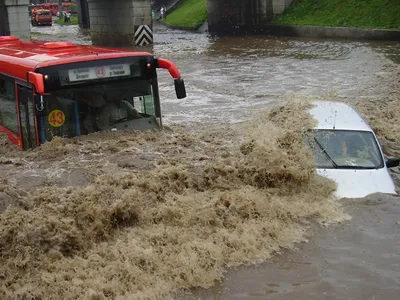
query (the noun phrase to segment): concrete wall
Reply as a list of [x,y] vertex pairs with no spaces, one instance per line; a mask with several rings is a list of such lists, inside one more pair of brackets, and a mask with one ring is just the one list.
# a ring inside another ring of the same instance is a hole
[[30,38],[30,24],[28,8],[29,0],[0,0],[0,35],[12,35],[21,38]]
[[291,5],[294,0],[273,0],[273,11],[274,15],[281,14],[283,13],[284,9]]
[[266,19],[271,19],[272,15],[272,0],[208,0],[208,24],[209,32],[213,33],[222,32],[234,33],[238,28],[249,26],[257,26],[264,23]]
[[208,0],[208,29],[210,33],[234,33],[240,31],[253,30],[253,29],[266,24],[271,21],[274,15],[281,14],[294,0]]
[[125,0],[121,1],[99,0],[88,0],[92,42],[97,45],[120,46],[135,45],[135,31],[139,25],[147,25],[152,31],[151,4],[151,0]]
[[400,41],[400,30],[362,28],[346,27],[311,26],[282,25],[267,25],[257,29],[252,33],[281,36],[290,36],[294,37],[298,36],[302,37],[325,38],[333,38],[357,40],[387,40]]

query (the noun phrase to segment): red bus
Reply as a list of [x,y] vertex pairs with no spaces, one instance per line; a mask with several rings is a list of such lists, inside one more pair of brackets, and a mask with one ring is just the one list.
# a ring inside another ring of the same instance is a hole
[[10,141],[23,149],[34,148],[50,140],[55,136],[72,137],[99,131],[162,129],[161,109],[156,68],[167,69],[174,80],[176,95],[178,99],[186,97],[186,92],[184,82],[176,65],[168,60],[154,57],[151,53],[101,47],[80,45],[69,42],[50,42],[22,40],[12,36],[0,36],[0,132],[7,134]]

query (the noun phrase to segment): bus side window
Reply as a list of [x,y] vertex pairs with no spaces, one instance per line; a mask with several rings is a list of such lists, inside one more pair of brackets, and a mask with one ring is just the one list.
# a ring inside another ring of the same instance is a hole
[[14,133],[18,133],[18,123],[16,102],[15,93],[15,88],[13,79],[4,76],[0,76],[0,124]]

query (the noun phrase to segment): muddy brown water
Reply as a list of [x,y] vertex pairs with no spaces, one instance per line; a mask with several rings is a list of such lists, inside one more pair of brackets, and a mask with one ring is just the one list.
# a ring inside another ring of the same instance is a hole
[[347,199],[345,205],[346,211],[352,215],[352,220],[347,222],[340,226],[326,230],[314,227],[310,232],[311,237],[308,243],[300,244],[296,252],[285,252],[265,264],[229,271],[223,283],[208,290],[196,290],[191,294],[182,294],[179,299],[320,299],[399,299],[400,295],[400,224],[399,217],[400,209],[398,197],[375,194],[362,199]]
[[[161,134],[107,134],[68,141],[54,141],[39,151],[17,154],[7,146],[2,147],[0,192],[3,206],[17,200],[19,209],[2,213],[2,224],[13,224],[22,231],[10,241],[11,249],[1,244],[3,257],[8,257],[0,273],[2,297],[9,299],[16,295],[26,299],[37,297],[52,299],[61,293],[68,299],[228,299],[400,299],[400,210],[398,197],[378,194],[361,199],[342,199],[339,206],[325,200],[330,187],[297,170],[308,170],[308,161],[275,143],[292,137],[286,133],[303,121],[300,107],[292,108],[287,121],[275,120],[277,127],[258,113],[291,100],[334,99],[352,104],[360,110],[377,132],[388,156],[400,156],[399,68],[400,46],[397,42],[372,43],[331,40],[254,37],[232,37],[218,38],[202,34],[174,31],[155,25],[155,45],[147,50],[177,63],[186,84],[188,98],[181,100],[175,99],[172,80],[167,72],[159,71],[160,91],[166,131]],[[65,39],[88,44],[88,37],[75,26],[63,27],[55,25],[51,28],[36,28],[34,37],[52,40]],[[274,168],[268,187],[257,186],[248,178],[250,170],[263,174],[273,164]],[[246,157],[236,151],[238,144],[255,135],[261,140],[253,150],[254,157]],[[90,247],[79,240],[80,234],[90,245],[94,234],[101,234],[103,243],[94,240]],[[281,168],[280,154],[285,156],[295,169]],[[399,168],[391,171],[396,184],[400,187]],[[122,221],[128,227],[119,231],[111,225]],[[71,228],[74,214],[85,218]],[[258,233],[268,232],[268,244],[258,237]],[[342,220],[339,224],[322,227],[317,222],[327,223]],[[282,183],[280,172],[293,179]],[[221,209],[231,217],[221,219]],[[146,207],[146,213],[130,206]],[[263,197],[267,197],[270,208],[266,209]],[[110,226],[107,222],[108,214],[114,219]],[[14,235],[3,230],[2,234],[9,238]],[[272,186],[276,179],[282,189]],[[21,275],[24,267],[30,276]],[[93,225],[97,211],[99,222]],[[244,198],[247,206],[240,206]],[[268,157],[259,156],[264,151]]]

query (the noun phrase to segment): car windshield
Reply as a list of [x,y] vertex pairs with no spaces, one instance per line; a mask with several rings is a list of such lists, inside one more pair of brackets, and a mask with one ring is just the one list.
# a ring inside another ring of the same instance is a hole
[[381,153],[375,137],[372,132],[362,131],[336,130],[314,130],[307,135],[307,143],[311,148],[314,158],[316,168],[360,169],[373,169],[382,168],[384,165]]

